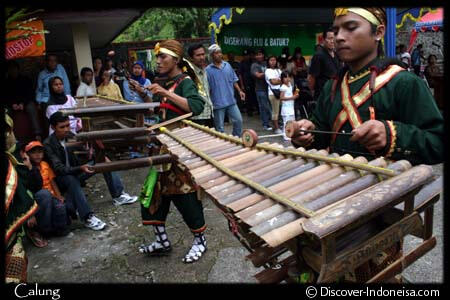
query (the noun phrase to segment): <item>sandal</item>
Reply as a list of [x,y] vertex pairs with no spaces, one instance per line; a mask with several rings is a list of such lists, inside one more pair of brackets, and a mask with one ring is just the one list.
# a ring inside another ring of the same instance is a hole
[[35,246],[41,248],[46,247],[48,244],[48,240],[43,237],[40,233],[34,230],[29,229],[25,231],[28,237]]
[[153,228],[155,233],[156,239],[157,240],[151,243],[152,244],[146,245],[142,244],[139,248],[139,252],[142,253],[147,254],[150,256],[158,256],[167,255],[172,249],[171,244],[168,238],[164,225],[154,225]]
[[196,233],[194,236],[194,241],[192,247],[182,260],[185,263],[192,263],[198,261],[201,257],[207,250],[206,241],[205,237],[203,233]]
[[165,247],[161,247],[161,244],[154,242],[152,244],[146,245],[143,244],[139,246],[139,252],[142,253],[146,254],[150,256],[163,256],[167,255],[172,251],[172,247],[171,246]]

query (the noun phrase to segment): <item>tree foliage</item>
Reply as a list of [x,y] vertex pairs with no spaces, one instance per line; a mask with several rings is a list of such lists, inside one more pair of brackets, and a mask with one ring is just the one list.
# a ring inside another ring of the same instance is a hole
[[208,36],[209,34],[208,26],[212,15],[217,8],[150,8],[135,22],[120,35],[116,38],[114,42],[123,42],[180,38],[194,38]]
[[33,27],[26,26],[28,24],[37,19],[36,17],[31,17],[44,10],[41,9],[30,12],[27,8],[23,8],[19,9],[11,7],[5,7],[6,23],[6,32],[7,34],[12,31],[17,30],[21,30],[25,33],[11,37],[7,37],[5,42],[10,42],[10,41],[28,38],[31,35],[37,34],[50,33],[45,30],[37,30]]

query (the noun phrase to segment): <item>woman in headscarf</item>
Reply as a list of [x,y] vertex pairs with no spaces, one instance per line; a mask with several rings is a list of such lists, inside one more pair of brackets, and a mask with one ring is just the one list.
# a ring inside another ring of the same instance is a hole
[[[50,94],[49,97],[48,106],[46,110],[46,117],[50,120],[51,115],[60,109],[64,109],[73,108],[77,106],[76,100],[70,95],[66,95],[64,91],[64,85],[61,77],[55,76],[48,81]],[[73,116],[69,116],[70,122],[70,126],[71,130],[75,135],[82,127],[81,119]],[[49,135],[53,134],[53,130],[50,125],[49,130]]]
[[[175,162],[170,165],[157,175],[153,174],[153,185],[148,183],[152,175],[152,169],[143,187],[140,199],[142,216],[144,225],[152,225],[156,236],[156,241],[150,244],[139,247],[139,252],[154,255],[164,255],[171,251],[171,245],[166,232],[165,225],[166,218],[168,214],[171,200],[175,205],[195,237],[191,248],[182,260],[186,263],[191,263],[197,261],[207,249],[205,237],[203,233],[206,228],[201,201],[197,197],[197,186],[187,169]],[[183,114],[191,112],[196,116],[204,110],[204,100],[197,92],[195,73],[183,56],[183,49],[181,44],[174,40],[167,40],[155,45],[158,72],[169,79],[162,85],[155,83],[147,87],[153,95],[153,100],[161,102],[163,109],[163,119],[169,120]],[[150,190],[151,196],[145,193]],[[182,72],[187,71],[189,76]]]
[[124,97],[126,100],[138,103],[151,102],[151,94],[146,88],[150,86],[151,83],[149,79],[145,78],[144,73],[144,64],[140,61],[136,61],[132,66],[132,70],[130,78],[124,81],[123,85],[123,89]]

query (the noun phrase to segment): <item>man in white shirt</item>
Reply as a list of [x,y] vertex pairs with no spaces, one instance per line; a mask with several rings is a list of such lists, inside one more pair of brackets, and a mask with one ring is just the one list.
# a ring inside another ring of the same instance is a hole
[[411,56],[407,50],[405,45],[401,44],[403,45],[400,45],[401,61],[405,64],[407,69],[409,70],[411,66]]
[[92,87],[93,75],[93,70],[87,67],[82,68],[82,69],[80,73],[81,77],[81,82],[78,88],[76,93],[76,97],[92,96],[96,95],[96,91],[94,87]]

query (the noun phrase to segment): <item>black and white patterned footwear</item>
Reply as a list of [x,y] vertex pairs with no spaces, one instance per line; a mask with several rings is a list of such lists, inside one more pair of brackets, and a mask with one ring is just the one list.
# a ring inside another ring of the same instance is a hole
[[147,254],[150,256],[158,256],[167,255],[172,249],[171,244],[169,240],[165,230],[165,226],[161,225],[156,225],[158,226],[153,226],[156,238],[156,241],[155,241],[148,245],[144,245],[144,244],[139,247],[139,252],[142,253]]
[[187,254],[185,256],[182,261],[185,263],[192,263],[198,261],[203,254],[207,251],[206,241],[205,237],[203,233],[195,233],[194,235],[194,239],[193,244],[191,248]]

